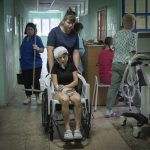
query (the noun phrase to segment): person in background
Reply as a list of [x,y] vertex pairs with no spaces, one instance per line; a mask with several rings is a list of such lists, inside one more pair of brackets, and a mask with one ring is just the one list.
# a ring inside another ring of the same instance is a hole
[[104,43],[104,49],[100,52],[98,57],[99,71],[99,79],[100,83],[107,84],[111,84],[112,70],[112,64],[114,55],[114,51],[112,47],[113,40],[112,37],[106,37]]
[[[72,62],[68,62],[68,52],[66,48],[61,46],[54,48],[54,57],[56,61],[55,61],[51,71],[52,77],[52,81],[55,89],[54,98],[55,99],[59,100],[62,105],[62,113],[64,117],[65,126],[64,139],[66,140],[77,139],[81,139],[82,137],[82,135],[80,131],[81,119],[81,99],[80,94],[76,92],[75,88],[78,84],[77,68],[75,66]],[[75,116],[76,126],[74,131],[72,132],[70,128],[69,121],[69,101],[70,101],[74,104],[75,110]]]
[[77,22],[76,24],[75,22],[74,29],[78,35],[79,39],[79,45],[80,59],[79,69],[81,72],[81,74],[84,70],[82,62],[82,58],[85,52],[85,50],[82,37],[81,38],[81,33],[83,30],[83,25],[81,23]]
[[[34,55],[34,51],[36,52],[35,67],[34,86],[33,88],[39,90],[40,90],[40,85],[39,81],[41,73],[42,65],[42,60],[40,56],[40,52],[41,54],[44,50],[44,46],[40,37],[36,35],[36,31],[37,32],[35,24],[31,23],[28,23],[26,26],[24,34],[26,35],[24,38],[20,47],[20,62],[21,70],[23,74],[24,80],[24,85],[25,89],[32,89],[33,78],[33,71]],[[29,104],[31,101],[31,99],[32,91],[25,91],[27,98],[23,103],[25,104]],[[36,99],[38,104],[41,104],[41,100],[39,96],[40,92],[34,92],[35,96],[36,94]]]
[[[117,32],[115,36],[113,38],[113,46],[115,50],[114,52],[114,56],[112,68],[112,81],[110,86],[108,90],[106,104],[106,117],[110,117],[115,115],[115,114],[112,110],[112,106],[114,105],[118,91],[119,90],[122,79],[125,69],[127,65],[127,61],[126,57],[131,53],[136,50],[136,34],[132,32],[133,27],[134,29],[135,21],[135,16],[131,14],[125,14],[123,17],[123,26],[124,28]],[[136,90],[136,92],[135,96],[133,100],[135,100],[134,103],[137,106],[141,105],[140,104],[140,97],[138,92]]]
[[48,36],[47,44],[48,56],[48,69],[50,73],[52,68],[52,67],[54,63],[54,59],[53,52],[56,47],[61,46],[65,47],[68,51],[69,55],[69,62],[73,62],[77,68],[80,73],[79,66],[80,57],[79,50],[79,41],[78,34],[73,30],[75,22],[76,22],[76,13],[70,8],[69,8],[66,13],[63,19],[59,25],[51,30]]
[[100,45],[104,45],[104,44],[103,40],[99,40],[97,44]]

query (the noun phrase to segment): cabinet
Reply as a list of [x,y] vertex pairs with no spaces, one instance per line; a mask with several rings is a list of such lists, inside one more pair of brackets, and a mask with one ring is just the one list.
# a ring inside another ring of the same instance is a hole
[[[85,48],[86,49],[85,54],[83,57],[84,72],[83,75],[88,83],[90,84],[90,96],[91,100],[92,100],[94,84],[95,81],[94,80],[95,78],[94,77],[96,74],[98,78],[99,77],[98,72],[98,68],[99,66],[97,65],[98,61],[98,55],[101,50],[102,50],[103,46],[101,45],[86,45]],[[106,97],[108,88],[102,87],[104,88],[99,88],[98,99],[98,105],[105,105],[106,101]]]

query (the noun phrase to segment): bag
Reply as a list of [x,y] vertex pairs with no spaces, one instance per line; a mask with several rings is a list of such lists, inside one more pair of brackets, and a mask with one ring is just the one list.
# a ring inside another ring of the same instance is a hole
[[20,84],[24,84],[24,78],[22,73],[18,73],[20,74],[17,74],[17,83]]

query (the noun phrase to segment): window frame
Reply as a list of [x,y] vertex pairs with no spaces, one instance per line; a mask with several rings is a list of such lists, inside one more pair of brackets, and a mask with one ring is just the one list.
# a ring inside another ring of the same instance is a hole
[[[141,28],[140,30],[140,28],[136,28],[137,24],[137,20],[136,22],[135,25],[135,29],[132,31],[137,32],[143,32],[150,31],[150,24],[148,29],[148,17],[150,20],[150,10],[149,10],[148,9],[148,1],[150,4],[150,0],[144,0],[142,1],[144,2],[145,1],[145,7],[144,5],[145,9],[145,12],[137,12],[136,3],[137,5],[138,0],[132,0],[134,1],[133,8],[134,6],[133,11],[132,15],[133,14],[134,14],[136,18],[137,19],[139,19],[136,17],[141,17],[139,16],[144,17],[145,17],[145,21],[144,25],[145,23],[145,28]],[[125,6],[126,2],[125,4],[126,0],[122,0],[122,17],[127,13],[129,12],[125,12],[126,8],[126,7],[130,7],[129,6]],[[150,9],[150,6],[149,8]]]
[[[37,33],[39,36],[48,36],[48,34],[50,30],[54,27],[54,26],[52,28],[51,23],[52,21],[50,20],[57,19],[58,20],[57,22],[58,22],[58,25],[59,25],[59,23],[60,23],[61,19],[60,18],[56,18],[54,17],[54,18],[51,18],[49,19],[49,18],[41,18],[39,17],[39,18],[33,18],[32,21],[34,23],[37,24],[34,22],[34,19],[39,19],[40,20],[40,30],[41,32],[38,34],[38,31],[37,31]],[[45,33],[43,33],[43,20],[48,19],[49,20],[49,31],[48,32],[47,35],[45,35]],[[57,25],[56,25],[57,26]],[[38,29],[37,30],[38,30]]]
[[107,36],[107,8],[106,7],[102,9],[97,12],[97,41],[102,40],[104,41],[106,36]]

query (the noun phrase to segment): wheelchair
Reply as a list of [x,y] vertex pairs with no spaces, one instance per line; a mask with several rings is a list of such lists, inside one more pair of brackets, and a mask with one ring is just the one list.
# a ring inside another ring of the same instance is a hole
[[[41,114],[42,112],[42,124],[45,131],[49,135],[49,139],[52,141],[54,140],[55,128],[57,131],[57,133],[59,137],[62,141],[66,141],[63,138],[63,137],[60,130],[59,123],[55,116],[55,114],[57,111],[61,111],[61,106],[60,102],[52,97],[54,90],[53,84],[51,80],[51,75],[48,75],[45,79],[45,89],[42,95],[42,109]],[[91,113],[90,94],[90,87],[82,75],[78,74],[78,77],[80,88],[78,87],[80,95],[81,95],[82,112],[81,121],[81,130],[83,137],[82,141],[88,138],[89,138],[91,126]],[[69,110],[73,110],[73,104],[69,104]]]

